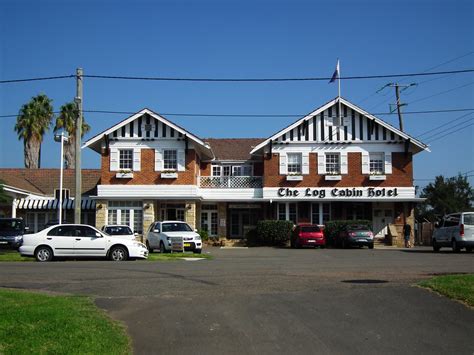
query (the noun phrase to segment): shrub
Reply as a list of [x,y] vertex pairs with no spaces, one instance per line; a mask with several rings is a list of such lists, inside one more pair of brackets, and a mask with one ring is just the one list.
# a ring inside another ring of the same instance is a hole
[[367,225],[372,231],[372,222],[368,220],[335,220],[326,222],[324,232],[326,239],[327,244],[333,244],[333,239],[348,225],[355,225],[353,224],[362,225]]
[[253,235],[250,237],[254,238],[256,244],[260,245],[279,246],[287,244],[289,240],[291,232],[293,228],[293,224],[291,221],[269,220],[258,221],[255,233],[257,235]]
[[198,231],[198,233],[201,237],[202,241],[207,241],[209,239],[209,235],[208,231],[204,230],[202,230],[202,229]]
[[247,246],[255,246],[259,245],[258,235],[257,232],[256,228],[253,228],[248,231],[246,235]]

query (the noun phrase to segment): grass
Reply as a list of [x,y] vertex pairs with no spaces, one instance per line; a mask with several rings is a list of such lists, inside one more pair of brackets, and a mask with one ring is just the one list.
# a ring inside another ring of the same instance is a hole
[[167,253],[163,254],[159,253],[150,253],[147,260],[150,261],[173,261],[178,260],[184,258],[193,258],[212,259],[211,255],[206,254],[202,254],[188,253],[184,252],[186,253]]
[[423,287],[429,288],[437,292],[450,298],[462,301],[474,308],[474,274],[464,274],[462,275],[443,275],[434,277],[428,280],[422,281],[419,285]]
[[6,261],[7,262],[29,261],[33,261],[36,259],[27,257],[22,257],[18,251],[12,250],[0,250],[0,262]]
[[107,315],[96,307],[91,299],[80,296],[54,296],[36,293],[8,290],[0,290],[0,350],[0,354],[131,354],[131,348],[129,339],[124,329],[120,324],[109,319]]

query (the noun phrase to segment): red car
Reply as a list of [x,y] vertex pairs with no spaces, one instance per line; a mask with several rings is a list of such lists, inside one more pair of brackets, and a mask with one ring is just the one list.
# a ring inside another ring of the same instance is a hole
[[290,242],[292,248],[300,248],[304,246],[308,246],[324,248],[326,244],[326,242],[323,230],[319,225],[301,224],[296,226],[292,233]]

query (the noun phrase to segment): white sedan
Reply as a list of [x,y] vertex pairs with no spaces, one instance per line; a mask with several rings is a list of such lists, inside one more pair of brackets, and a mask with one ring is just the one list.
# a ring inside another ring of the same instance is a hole
[[50,261],[55,257],[106,257],[114,261],[122,261],[132,258],[148,258],[148,251],[145,245],[139,242],[124,239],[116,238],[100,232],[95,228],[88,225],[72,224],[64,224],[52,226],[34,234],[26,234],[23,238],[23,244],[19,249],[20,255],[35,257],[37,261],[43,262]]
[[101,231],[113,237],[122,239],[135,240],[138,235],[138,233],[134,233],[130,228],[129,226],[125,225],[106,225],[101,228]]

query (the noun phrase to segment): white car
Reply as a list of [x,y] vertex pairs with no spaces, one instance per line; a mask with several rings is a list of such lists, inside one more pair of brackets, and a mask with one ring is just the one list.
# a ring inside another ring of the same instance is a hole
[[50,261],[55,257],[106,257],[114,261],[122,261],[132,258],[148,258],[148,251],[145,245],[139,242],[112,237],[101,232],[95,228],[88,225],[72,224],[64,224],[52,226],[34,234],[26,234],[23,238],[23,243],[19,249],[20,254],[23,256],[35,257],[37,261],[43,262]]
[[465,247],[467,252],[472,252],[474,245],[474,212],[461,212],[459,213],[455,213],[444,216],[442,222],[436,228],[433,234],[432,241],[433,251],[438,252],[441,247],[451,247],[454,252],[458,252]]
[[151,253],[155,249],[159,249],[161,253],[171,252],[171,237],[183,237],[184,251],[192,251],[200,254],[202,250],[202,243],[200,235],[186,223],[181,221],[164,221],[160,222],[155,222],[151,224],[146,234],[146,246]]
[[101,231],[109,235],[110,236],[117,238],[130,240],[135,241],[138,234],[133,232],[128,225],[106,225],[101,228]]

